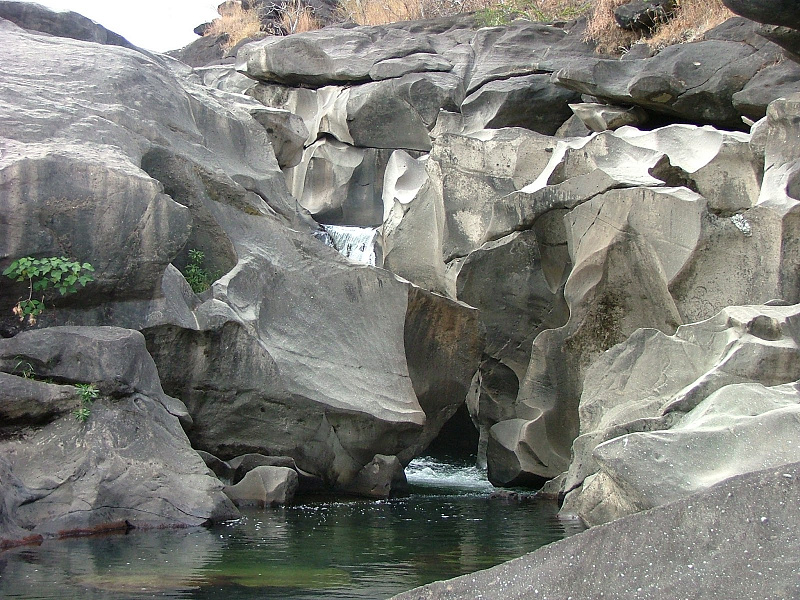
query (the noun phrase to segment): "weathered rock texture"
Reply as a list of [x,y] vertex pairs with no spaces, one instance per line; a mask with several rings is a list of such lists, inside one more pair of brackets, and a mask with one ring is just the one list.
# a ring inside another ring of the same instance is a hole
[[[669,503],[737,474],[800,461],[800,448],[797,444],[800,393],[795,382],[800,372],[800,350],[797,326],[800,307],[729,307],[710,320],[681,327],[673,337],[657,331],[642,329],[598,359],[587,372],[580,406],[581,434],[574,443],[572,461],[564,487],[568,492],[562,512],[578,515],[589,524],[597,524],[634,512]],[[768,444],[763,436],[770,431]]]
[[[21,333],[13,338],[0,340],[0,439],[0,471],[3,475],[1,493],[0,546],[41,537],[78,535],[128,527],[188,526],[236,517],[237,511],[222,493],[222,486],[191,447],[178,418],[189,418],[181,402],[163,393],[154,362],[147,352],[141,332],[116,328],[61,327]],[[90,413],[85,423],[75,418],[72,412],[82,405],[81,393],[73,384],[93,384],[100,394],[89,406]]]

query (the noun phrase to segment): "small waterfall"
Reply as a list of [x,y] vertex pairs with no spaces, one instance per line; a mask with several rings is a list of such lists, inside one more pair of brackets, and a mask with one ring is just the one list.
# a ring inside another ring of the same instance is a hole
[[343,255],[357,263],[375,266],[377,262],[376,244],[378,236],[378,228],[366,228],[330,225],[321,226],[327,231],[333,243],[333,247]]
[[486,479],[486,472],[473,465],[467,464],[452,464],[429,457],[418,457],[411,461],[405,470],[408,483],[412,486],[445,492],[460,494],[488,494],[495,490],[494,486]]

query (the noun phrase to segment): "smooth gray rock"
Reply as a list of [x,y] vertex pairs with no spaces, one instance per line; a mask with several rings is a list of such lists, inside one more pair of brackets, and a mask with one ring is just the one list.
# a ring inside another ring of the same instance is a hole
[[[587,371],[579,410],[581,435],[575,442],[566,487],[568,493],[562,512],[577,515],[592,525],[638,510],[643,510],[685,496],[735,474],[796,460],[790,440],[797,421],[794,415],[800,399],[793,385],[779,386],[796,380],[800,369],[796,324],[799,308],[795,306],[729,307],[710,320],[681,327],[673,337],[651,330],[639,330],[624,343],[608,351]],[[768,430],[773,443],[762,445],[761,432]],[[602,495],[592,490],[603,487]],[[591,483],[588,477],[600,473]]]
[[464,96],[462,83],[457,76],[447,73],[412,73],[398,78],[351,87],[346,100],[346,121],[352,144],[357,146],[427,151],[431,148],[429,133],[435,124],[440,110],[457,110]]
[[239,482],[233,485],[224,487],[223,491],[237,507],[244,507],[253,506],[259,508],[265,508],[271,506],[291,504],[298,487],[298,475],[296,471],[290,468],[277,466],[263,466],[258,466],[247,472]]
[[[167,396],[162,389],[155,363],[146,350],[144,337],[140,332],[116,327],[54,327],[26,331],[8,339],[0,339],[0,370],[8,373],[19,372],[19,361],[31,366],[36,377],[41,379],[52,378],[60,382],[90,382],[103,394],[118,397],[140,393],[158,402],[171,414],[190,425],[191,421],[185,406],[180,400]],[[51,394],[57,387],[48,389]]]
[[73,11],[53,11],[41,5],[31,2],[26,2],[3,0],[0,4],[0,19],[6,19],[25,29],[55,36],[97,43],[114,45],[134,49],[138,48],[121,36],[109,30],[88,18]]
[[536,23],[520,19],[507,26],[483,28],[476,33],[470,45],[474,56],[464,75],[465,85],[468,95],[489,82],[538,73],[556,71],[565,65],[590,59],[595,53],[593,45],[583,41],[584,21],[555,24]]
[[252,117],[264,127],[270,139],[279,166],[283,169],[294,167],[301,162],[304,143],[308,136],[308,131],[300,117],[288,111],[266,107],[260,107],[249,111]]
[[447,72],[453,69],[453,64],[448,60],[442,56],[436,54],[421,53],[417,54],[413,54],[400,58],[391,58],[376,63],[370,70],[369,75],[371,80],[376,81],[401,77],[410,73],[431,72]]
[[767,107],[775,98],[787,97],[796,93],[800,88],[800,65],[792,61],[784,60],[778,64],[766,67],[760,71],[745,85],[743,89],[732,96],[734,106],[744,115],[754,120],[758,120],[766,115]]
[[383,499],[389,498],[392,494],[405,489],[407,483],[403,466],[397,458],[393,456],[376,455],[370,463],[364,466],[347,489],[348,492],[365,497]]
[[776,25],[780,25],[800,29],[800,11],[795,3],[790,0],[723,0],[723,4],[732,11],[754,21]]
[[237,69],[256,79],[292,85],[300,83],[317,87],[338,83],[362,82],[370,80],[370,72],[376,64],[387,60],[423,53],[433,53],[433,48],[428,35],[403,31],[389,27],[374,26],[349,29],[333,27],[282,37],[274,37],[249,44],[241,48],[237,56]]
[[[94,263],[97,281],[41,317],[40,323],[113,324],[143,330],[166,390],[185,401],[195,423],[188,433],[196,447],[226,459],[249,452],[293,457],[301,468],[334,487],[346,485],[376,454],[396,455],[435,435],[417,397],[409,370],[405,337],[411,285],[379,269],[356,267],[312,236],[319,227],[289,194],[265,130],[239,103],[228,103],[231,95],[201,86],[188,68],[153,60],[135,51],[103,45],[104,72],[96,68],[98,45],[26,33],[5,21],[0,23],[4,58],[0,71],[6,84],[1,109],[6,147],[15,149],[0,164],[0,186],[4,187],[0,247],[8,262],[17,256],[59,254],[69,249],[74,258]],[[190,249],[205,252],[204,268],[218,277],[211,289],[196,296],[188,287],[178,268],[185,268]],[[23,284],[0,286],[0,301],[10,308],[25,291]],[[46,75],[70,65],[69,93]],[[466,390],[478,360],[472,366],[460,365],[464,381],[452,388]],[[465,398],[446,395],[439,405],[461,405]],[[459,342],[449,334],[430,338],[455,347]],[[471,309],[447,303],[444,311],[472,313]],[[19,327],[9,309],[4,323]]]
[[227,462],[235,470],[232,479],[232,483],[235,484],[241,481],[245,477],[247,473],[260,466],[283,467],[296,470],[295,460],[290,457],[268,456],[252,453],[236,457]]
[[309,211],[318,222],[326,224],[365,227],[376,227],[382,223],[384,211],[382,186],[385,170],[391,155],[391,150],[372,148],[360,148],[325,137],[307,147],[299,164],[287,172],[287,183],[301,206]]
[[[797,496],[800,492],[800,466],[796,463],[734,477],[707,490],[668,505],[597,527],[549,545],[523,557],[480,572],[428,585],[395,596],[392,600],[451,600],[482,597],[488,600],[519,600],[531,598],[604,598],[614,600],[635,598],[665,600],[681,597],[726,600],[733,598],[790,598],[800,593],[793,557],[800,546],[800,526],[796,517]],[[658,540],[641,532],[659,531]]]
[[465,98],[461,106],[466,132],[472,132],[484,129],[498,129],[506,127],[519,127],[552,136],[571,115],[568,104],[579,100],[579,94],[550,83],[550,74],[532,74],[489,82],[477,89]]

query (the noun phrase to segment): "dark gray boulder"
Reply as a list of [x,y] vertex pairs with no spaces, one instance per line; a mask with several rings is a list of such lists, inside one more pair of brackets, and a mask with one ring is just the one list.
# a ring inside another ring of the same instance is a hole
[[672,15],[675,8],[675,0],[636,0],[619,6],[614,9],[614,18],[618,25],[624,29],[633,31],[646,32],[651,30],[658,24],[666,22]]
[[553,76],[553,81],[572,90],[597,97],[609,102],[640,106],[651,111],[699,123],[711,123],[721,126],[741,128],[741,113],[732,100],[759,71],[776,63],[782,55],[781,49],[755,34],[755,26],[737,17],[709,32],[702,41],[667,47],[651,58],[624,61],[590,58],[558,70]]
[[800,30],[800,7],[792,0],[722,0],[725,5],[732,11],[751,20],[762,23],[789,27]]
[[[0,544],[14,544],[32,536],[59,537],[135,527],[166,527],[193,526],[237,517],[237,511],[222,493],[222,486],[191,447],[175,413],[184,413],[182,402],[166,396],[161,390],[155,368],[139,332],[114,328],[70,328],[32,330],[0,341],[0,370],[13,372],[19,359],[33,366],[33,372],[25,371],[28,377],[95,385],[98,393],[91,404],[82,399],[79,388],[2,373],[4,401],[0,410],[3,435],[0,444]],[[85,419],[78,419],[72,412],[80,406],[89,409]]]
[[[794,464],[738,476],[705,491],[662,507],[615,521],[549,545],[535,552],[487,570],[446,581],[438,582],[397,595],[392,600],[451,600],[480,597],[489,600],[557,599],[582,598],[671,600],[678,597],[726,600],[733,598],[792,598],[800,593],[794,557],[800,548],[800,521],[796,518],[797,497],[800,492],[800,465]],[[658,532],[657,539],[646,532]]]
[[569,104],[579,101],[579,94],[551,83],[549,74],[532,74],[488,82],[466,97],[461,105],[466,130],[473,131],[484,129],[498,129],[506,127],[519,127],[552,136],[571,115]]

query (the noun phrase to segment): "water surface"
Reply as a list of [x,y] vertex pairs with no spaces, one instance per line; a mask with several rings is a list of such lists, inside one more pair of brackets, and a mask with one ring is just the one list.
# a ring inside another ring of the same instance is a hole
[[40,546],[17,549],[0,554],[0,598],[51,599],[79,598],[111,600],[151,598],[316,600],[320,599],[381,600],[419,585],[483,569],[516,557],[579,530],[556,519],[556,506],[548,502],[509,503],[488,498],[493,489],[477,468],[448,466],[426,458],[413,462],[407,471],[411,495],[386,501],[359,500],[344,502],[308,501],[286,508],[246,511],[239,521],[206,529],[132,531],[128,534],[47,542]]

